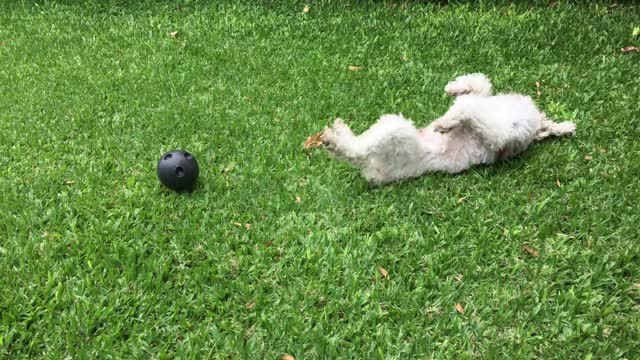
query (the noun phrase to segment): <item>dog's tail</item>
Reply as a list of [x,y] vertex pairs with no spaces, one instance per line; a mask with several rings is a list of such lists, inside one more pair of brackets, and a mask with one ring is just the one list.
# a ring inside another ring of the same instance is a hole
[[492,85],[488,77],[480,73],[474,73],[457,77],[456,79],[448,83],[445,87],[447,94],[451,96],[457,96],[469,94],[484,96],[490,96],[492,92]]
[[556,136],[575,135],[576,129],[575,123],[568,121],[558,123],[553,121],[549,119],[543,114],[543,116],[540,128],[536,134],[535,139],[540,140],[550,136]]

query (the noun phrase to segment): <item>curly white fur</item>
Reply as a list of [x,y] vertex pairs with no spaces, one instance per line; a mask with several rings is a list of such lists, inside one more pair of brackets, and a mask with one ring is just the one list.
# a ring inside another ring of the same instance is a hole
[[491,164],[498,160],[510,158],[522,152],[535,140],[539,140],[551,135],[558,136],[575,134],[575,124],[571,122],[556,123],[548,119],[536,106],[530,97],[516,94],[491,95],[492,84],[484,74],[470,74],[457,78],[446,85],[445,91],[456,98],[453,104],[445,114],[424,128],[417,129],[412,122],[401,115],[384,114],[372,127],[357,137],[341,119],[336,119],[332,127],[324,130],[322,139],[327,149],[337,157],[362,169],[362,174],[371,185],[381,185],[435,171],[457,173],[477,164]]

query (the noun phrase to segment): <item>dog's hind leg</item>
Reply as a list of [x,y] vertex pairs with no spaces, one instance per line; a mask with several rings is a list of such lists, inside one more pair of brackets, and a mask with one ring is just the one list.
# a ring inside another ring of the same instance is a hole
[[535,140],[541,140],[545,138],[550,136],[554,136],[575,135],[576,127],[575,123],[568,121],[557,123],[545,117],[542,121],[541,127],[538,131],[535,136]]

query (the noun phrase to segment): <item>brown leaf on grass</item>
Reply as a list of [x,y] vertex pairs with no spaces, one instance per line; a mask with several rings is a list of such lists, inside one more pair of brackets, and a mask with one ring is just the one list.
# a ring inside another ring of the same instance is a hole
[[526,245],[523,245],[523,250],[529,254],[535,257],[537,257],[539,256],[539,252],[537,250]]
[[64,183],[64,185],[74,185],[76,182],[72,180],[65,180]]
[[282,360],[295,360],[295,359],[292,355],[288,354],[285,354],[282,358]]
[[308,137],[304,143],[303,144],[303,148],[305,149],[316,148],[322,145],[322,138],[323,132],[319,132]]
[[609,150],[603,148],[598,151],[601,153],[607,153],[608,151]]
[[592,160],[592,157],[590,155],[586,155],[585,154],[584,159],[588,161],[591,160]]
[[233,222],[233,225],[237,227],[243,227],[247,230],[250,230],[252,226],[251,224],[247,223],[244,224],[244,225],[238,222]]
[[378,269],[383,278],[388,278],[388,273],[383,267],[379,267]]
[[464,314],[465,312],[461,304],[460,303],[456,303],[458,304],[455,304],[455,310],[461,314]]
[[354,66],[348,66],[348,69],[351,71],[357,71],[355,72],[362,70],[362,67]]
[[466,197],[460,197],[459,199],[458,197],[457,203],[460,204],[461,204],[465,201]]
[[563,186],[561,184],[561,183],[559,179],[556,179],[556,185],[559,187]]
[[255,301],[251,301],[247,303],[243,306],[247,309],[251,309],[254,308],[256,304]]
[[623,48],[621,48],[621,52],[624,53],[640,52],[640,48],[639,48],[635,46],[627,46]]
[[169,32],[170,37],[172,38],[176,38],[178,34],[178,31],[172,31],[174,32]]
[[305,4],[305,5],[303,9],[303,13],[309,13],[310,9],[310,5],[309,4]]

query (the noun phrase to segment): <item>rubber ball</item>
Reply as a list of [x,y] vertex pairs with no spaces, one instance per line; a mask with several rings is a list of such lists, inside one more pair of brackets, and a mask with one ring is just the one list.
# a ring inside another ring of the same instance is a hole
[[194,188],[199,172],[199,167],[196,159],[192,154],[183,150],[172,150],[162,155],[157,164],[157,174],[161,183],[168,188],[175,191],[189,191]]

